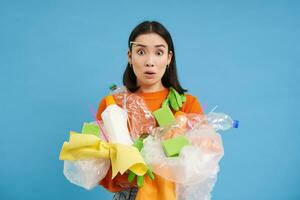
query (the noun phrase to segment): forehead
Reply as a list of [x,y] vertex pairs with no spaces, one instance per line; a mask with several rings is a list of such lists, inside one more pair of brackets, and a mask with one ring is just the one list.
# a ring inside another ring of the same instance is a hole
[[135,44],[140,44],[148,46],[152,46],[163,45],[166,47],[168,47],[168,46],[165,40],[159,35],[155,33],[150,33],[146,34],[142,34],[137,37],[136,38],[134,41]]

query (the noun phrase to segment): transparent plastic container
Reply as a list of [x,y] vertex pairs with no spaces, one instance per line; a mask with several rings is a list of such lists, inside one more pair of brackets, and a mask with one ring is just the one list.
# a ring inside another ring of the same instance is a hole
[[115,100],[116,104],[123,108],[127,113],[128,117],[128,126],[130,134],[131,137],[133,141],[143,135],[148,134],[150,133],[152,129],[156,126],[156,122],[154,117],[152,113],[148,108],[143,98],[139,96],[134,93],[130,93],[125,86],[117,86],[116,84],[112,84],[110,87],[110,95],[114,95],[113,96]]
[[206,115],[205,114],[205,119],[209,125],[210,124],[216,131],[220,130],[224,131],[233,128],[238,128],[239,124],[239,122],[238,120],[234,120],[228,115],[224,113],[219,113],[211,112]]

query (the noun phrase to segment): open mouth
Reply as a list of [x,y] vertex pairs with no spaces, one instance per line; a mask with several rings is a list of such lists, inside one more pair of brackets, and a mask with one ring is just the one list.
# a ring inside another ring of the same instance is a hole
[[143,73],[147,75],[152,75],[156,73],[150,71],[146,71],[146,72]]

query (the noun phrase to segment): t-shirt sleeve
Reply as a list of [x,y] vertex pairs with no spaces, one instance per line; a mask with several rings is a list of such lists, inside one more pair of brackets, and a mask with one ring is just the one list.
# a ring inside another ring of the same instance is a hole
[[[134,181],[131,183],[128,182],[128,175],[126,174],[120,175],[119,173],[113,180],[112,177],[112,169],[110,168],[108,172],[104,178],[99,183],[99,185],[103,186],[106,189],[111,192],[118,192],[123,190],[127,188],[133,187],[135,182]],[[97,113],[96,115],[98,120],[99,120],[103,119],[101,117],[102,112],[104,111],[106,107],[106,102],[104,97],[100,102],[98,108]]]
[[97,110],[97,114],[96,115],[98,120],[99,120],[103,119],[101,117],[102,112],[104,111],[106,107],[106,102],[104,97],[100,102]]
[[186,101],[183,105],[181,110],[186,113],[191,113],[204,114],[203,110],[198,100],[195,96],[188,94],[186,94]]

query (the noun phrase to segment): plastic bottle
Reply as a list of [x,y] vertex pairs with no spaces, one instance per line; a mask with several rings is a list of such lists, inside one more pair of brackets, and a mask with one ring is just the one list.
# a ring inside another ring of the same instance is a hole
[[129,125],[130,129],[131,137],[135,140],[141,136],[144,135],[149,134],[154,127],[156,126],[156,122],[154,117],[151,112],[148,108],[143,98],[133,93],[127,96],[127,107],[126,109],[128,113],[129,121]]
[[110,95],[113,95],[122,93],[126,92],[126,88],[127,87],[123,86],[120,87],[115,84],[113,84],[109,87],[110,91]]
[[217,131],[218,130],[223,130],[223,131],[227,130],[231,128],[238,128],[239,122],[238,120],[233,120],[231,117],[224,113],[220,113],[210,112],[205,116],[205,120]]
[[110,95],[106,97],[106,103],[107,107],[106,108],[101,115],[108,137],[109,141],[113,143],[119,143],[123,144],[132,145],[133,143],[130,136],[127,125],[127,112],[116,104],[114,99],[112,95]]
[[140,137],[140,136],[148,133],[149,134],[152,129],[156,126],[156,122],[154,117],[144,101],[141,97],[133,93],[129,93],[126,88],[125,86],[118,86],[115,84],[113,84],[109,87],[111,96],[112,94],[115,100],[116,104],[126,110],[128,117],[128,126],[130,133],[131,139],[135,140]]
[[122,108],[126,110],[126,106],[128,93],[126,88],[125,86],[121,86],[121,87],[116,85],[116,84],[113,83],[109,88],[110,90],[109,94],[113,96],[117,105],[121,106]]

